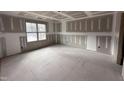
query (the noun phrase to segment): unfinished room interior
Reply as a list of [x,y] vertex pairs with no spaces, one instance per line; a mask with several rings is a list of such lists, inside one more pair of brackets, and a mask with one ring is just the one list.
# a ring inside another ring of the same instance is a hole
[[122,81],[124,77],[123,59],[124,55],[124,13],[115,11],[0,11],[0,80],[3,81]]

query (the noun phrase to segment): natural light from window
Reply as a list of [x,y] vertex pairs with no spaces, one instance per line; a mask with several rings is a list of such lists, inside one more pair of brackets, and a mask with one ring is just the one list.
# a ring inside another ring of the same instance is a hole
[[27,42],[39,41],[40,40],[46,40],[46,24],[42,24],[36,23],[26,22],[26,26],[27,38]]

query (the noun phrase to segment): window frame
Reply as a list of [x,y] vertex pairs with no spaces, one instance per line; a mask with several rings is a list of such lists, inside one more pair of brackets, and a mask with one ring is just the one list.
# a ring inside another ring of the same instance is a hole
[[[35,42],[47,40],[47,36],[48,28],[48,23],[47,22],[43,22],[33,21],[26,20],[25,22],[26,34],[26,39],[27,43]],[[36,25],[36,32],[27,32],[27,28],[26,23],[35,23]],[[28,38],[27,33],[36,33],[37,35],[37,40],[35,41],[28,41],[27,38]],[[46,31],[44,32],[39,32],[38,29],[38,24],[44,24],[46,27]],[[39,33],[45,33],[46,37],[45,39],[41,40],[39,38]]]

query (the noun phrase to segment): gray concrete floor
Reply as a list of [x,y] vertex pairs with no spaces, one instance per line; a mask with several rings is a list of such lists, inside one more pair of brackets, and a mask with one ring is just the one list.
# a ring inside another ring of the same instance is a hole
[[52,46],[44,48],[30,52],[13,56],[2,59],[1,68],[1,72],[2,80],[25,80],[23,81],[32,80],[41,81],[39,80],[46,81],[59,81],[57,80],[66,81],[78,81],[96,80],[94,81],[108,80],[112,81],[117,80],[122,80],[121,73],[121,71],[122,67],[112,62],[112,57],[108,55],[103,54],[85,50],[77,48],[74,48],[66,46],[60,45],[55,45],[57,46]]

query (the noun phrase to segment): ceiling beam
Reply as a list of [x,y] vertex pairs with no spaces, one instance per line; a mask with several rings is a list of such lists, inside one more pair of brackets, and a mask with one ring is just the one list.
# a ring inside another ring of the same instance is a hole
[[60,21],[60,20],[52,17],[46,16],[36,13],[28,11],[25,11],[25,13],[37,16],[37,17],[46,18],[48,19]]
[[84,11],[85,14],[89,17],[93,16],[91,15],[93,14],[89,11]]
[[53,11],[54,13],[59,14],[63,16],[68,17],[70,19],[75,19],[75,18],[64,13],[60,11],[61,12],[57,11]]

